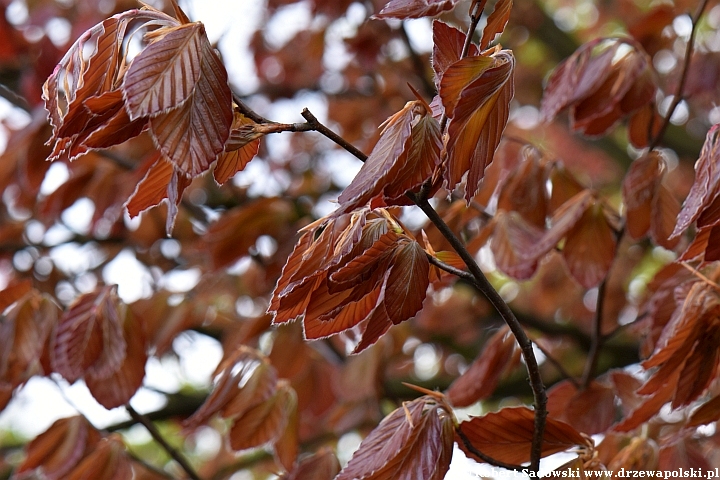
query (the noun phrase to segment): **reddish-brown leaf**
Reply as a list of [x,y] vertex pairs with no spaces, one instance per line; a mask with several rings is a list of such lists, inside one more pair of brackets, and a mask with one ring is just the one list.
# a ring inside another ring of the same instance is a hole
[[574,226],[568,231],[563,249],[563,256],[572,275],[584,288],[591,288],[595,286],[605,278],[615,257],[615,251],[617,240],[616,235],[606,216],[605,208],[599,201],[588,207]]
[[[214,51],[203,31],[199,50],[195,54],[200,57],[200,76],[189,97],[185,102],[168,111],[164,111],[150,119],[150,131],[157,146],[168,159],[185,173],[193,177],[205,172],[224,149],[233,119],[231,92],[228,83],[227,73],[223,64]],[[155,44],[162,44],[165,39],[158,39]],[[142,53],[135,58],[136,62]]]
[[464,373],[451,384],[447,392],[448,400],[456,407],[466,407],[493,394],[499,381],[520,359],[513,354],[518,349],[514,336],[510,334],[508,327],[503,327],[496,332],[485,344],[482,351]]
[[619,42],[606,42],[602,39],[598,39],[583,45],[557,67],[550,76],[544,89],[541,110],[542,117],[547,121],[552,120],[560,111],[581,100],[594,91],[603,83],[609,74],[613,58],[619,46]]
[[651,438],[635,437],[607,464],[610,471],[633,471],[631,472],[654,470],[658,467],[658,457],[659,455],[657,443]]
[[363,441],[351,459],[335,479],[340,480],[409,480],[413,479],[434,480],[442,480],[449,467],[453,437],[453,421],[451,416],[437,405],[434,399],[427,397],[421,397],[398,408],[385,418]]
[[107,479],[108,480],[132,480],[134,476],[130,458],[125,449],[123,442],[118,434],[114,434],[113,436],[101,439],[96,445],[93,451],[82,460],[79,465],[64,477],[67,480]]
[[492,160],[508,119],[510,102],[514,94],[514,71],[515,59],[510,51],[503,50],[491,55],[495,63],[477,78],[463,87],[448,126],[448,138],[446,146],[448,154],[448,164],[445,179],[451,189],[460,182],[463,176],[467,173],[465,196],[467,202],[475,195],[486,168]]
[[543,239],[543,231],[537,227],[527,222],[516,212],[503,213],[498,217],[490,245],[498,268],[511,277],[522,280],[530,278],[535,272],[539,260],[554,244],[544,251],[536,248]]
[[67,478],[67,474],[87,455],[95,449],[100,439],[100,433],[92,427],[84,417],[76,416],[57,420],[50,428],[30,442],[26,448],[26,456],[23,462],[16,470],[16,474],[30,473],[31,469],[37,471],[41,469],[43,475],[50,480],[63,480]]
[[157,205],[165,199],[169,197],[168,191],[171,187],[173,178],[176,178],[175,192],[174,197],[176,202],[179,202],[185,189],[190,183],[190,179],[179,171],[169,162],[157,155],[152,157],[149,161],[153,163],[143,178],[138,184],[126,204],[127,211],[131,218],[138,216],[141,212],[149,208]]
[[502,34],[509,19],[513,4],[513,0],[498,0],[495,4],[493,12],[488,16],[485,28],[484,28],[480,45],[482,49],[488,48],[491,42],[495,39],[497,35]]
[[404,19],[425,17],[438,15],[443,12],[448,11],[453,9],[457,0],[390,0],[379,13],[372,17],[377,19],[388,18]]
[[4,311],[0,317],[0,384],[6,384],[15,387],[26,381],[33,375],[42,373],[41,361],[50,332],[55,325],[59,316],[59,309],[49,295],[40,293],[35,290],[31,290]]
[[449,117],[453,116],[454,110],[460,99],[463,90],[470,84],[484,74],[487,70],[496,66],[495,58],[487,56],[472,56],[463,58],[451,64],[444,70],[439,87],[439,94],[446,113]]
[[123,321],[123,332],[127,350],[124,360],[117,369],[108,376],[97,375],[90,372],[85,376],[85,381],[90,392],[97,401],[106,408],[110,409],[124,405],[129,401],[141,386],[145,375],[145,365],[147,360],[146,337],[142,326],[129,309],[125,309],[125,317]]
[[524,151],[524,160],[517,169],[512,171],[502,186],[498,199],[497,210],[518,212],[526,221],[540,228],[545,229],[548,199],[545,170],[541,164],[539,157],[530,149]]
[[275,441],[284,430],[292,411],[297,408],[297,397],[295,392],[285,380],[278,381],[276,392],[272,396],[263,402],[249,409],[235,419],[234,423],[229,433],[230,446],[236,451],[243,450],[263,445],[268,442]]
[[239,346],[219,364],[215,372],[215,376],[213,390],[200,408],[190,417],[183,422],[186,428],[192,429],[206,422],[214,415],[219,412],[224,418],[234,418],[243,414],[251,408],[269,399],[274,394],[277,381],[277,373],[265,357],[255,350],[245,346]]
[[[526,407],[511,407],[480,417],[475,417],[467,421],[461,422],[459,427],[475,448],[481,452],[499,461],[516,464],[520,464],[529,461],[534,427],[534,412]],[[570,425],[548,417],[546,424],[541,453],[545,456],[566,450],[576,445],[587,446],[589,441]],[[481,463],[484,461],[467,450],[463,442],[456,440],[466,455]]]
[[425,299],[427,288],[429,284],[429,261],[423,248],[416,241],[410,241],[396,248],[387,282],[385,293],[385,309],[390,320],[396,325],[412,317],[422,308],[422,304]]
[[53,129],[51,141],[55,146],[50,158],[52,160],[65,156],[72,158],[85,152],[87,148],[82,145],[83,141],[97,129],[102,127],[115,116],[121,104],[113,103],[111,109],[99,116],[86,106],[86,101],[115,89],[123,73],[125,41],[128,25],[132,22],[149,23],[162,26],[176,24],[175,20],[159,11],[151,9],[135,9],[114,16],[96,25],[86,32],[72,45],[43,86],[43,97]]
[[11,305],[21,298],[32,289],[32,280],[26,279],[8,286],[0,292],[0,313],[3,313],[7,307]]
[[552,417],[572,425],[579,431],[589,435],[605,432],[611,427],[615,420],[615,395],[612,389],[595,381],[591,382],[586,389],[578,390],[570,381],[563,381],[553,386],[548,392],[548,413]]
[[101,377],[107,377],[117,370],[124,360],[127,352],[127,345],[124,338],[121,324],[125,307],[117,296],[116,286],[104,286],[91,293],[80,296],[60,318],[52,340],[53,368],[71,383],[89,373]]
[[248,141],[247,135],[243,133],[242,126],[255,124],[250,119],[238,112],[234,112],[234,118],[228,141],[225,146],[225,151],[219,155],[213,174],[216,182],[221,185],[231,178],[238,172],[242,170],[258,152],[260,144],[260,139],[252,139]]
[[[720,191],[720,164],[718,160],[720,142],[718,142],[720,128],[720,124],[713,126],[708,132],[699,158],[695,165],[695,179],[691,189],[678,216],[674,230],[670,238],[676,237],[683,233],[714,201]],[[705,225],[712,225],[718,218],[705,220]]]
[[628,171],[623,182],[623,200],[627,208],[626,223],[628,232],[633,239],[638,239],[644,236],[650,228],[652,204],[660,183],[664,163],[657,151],[652,151],[633,162]]
[[[435,83],[438,89],[444,73],[451,65],[460,60],[466,37],[466,34],[456,28],[449,25],[438,20],[433,21],[433,47],[432,64],[435,74]],[[477,56],[479,52],[475,45],[471,43],[468,55],[472,57]]]
[[624,432],[628,432],[636,428],[657,414],[660,410],[671,398],[676,387],[679,371],[666,378],[665,384],[652,394],[644,398],[644,401],[620,422],[613,427],[613,431]]
[[548,213],[553,214],[564,204],[573,197],[586,189],[565,167],[562,163],[556,162],[552,167],[549,177],[552,188],[548,204]]
[[202,43],[206,40],[204,26],[198,22],[171,27],[160,39],[150,44],[134,58],[124,77],[122,89],[131,120],[167,112],[189,99],[200,79],[202,62],[205,61]]
[[695,427],[713,422],[720,418],[720,395],[716,395],[698,408],[694,410],[687,423],[687,427]]
[[646,148],[650,144],[651,140],[659,134],[659,130],[662,124],[663,120],[657,111],[654,104],[651,101],[631,115],[628,122],[628,136],[631,144],[638,149]]
[[653,241],[657,244],[672,251],[678,244],[681,238],[677,237],[670,239],[680,210],[680,205],[677,199],[669,189],[661,183],[652,202],[652,212],[650,234]]
[[419,101],[413,101],[407,103],[403,109],[388,119],[384,125],[380,138],[353,181],[343,191],[338,198],[342,212],[348,212],[364,205],[384,190],[386,183],[395,181],[400,170],[406,162],[410,152],[412,125],[416,116],[427,116],[425,109]]
[[283,480],[333,480],[340,470],[340,465],[335,455],[332,450],[326,447],[321,447],[317,452],[310,456],[304,458],[299,461],[294,469],[285,476],[280,477]]

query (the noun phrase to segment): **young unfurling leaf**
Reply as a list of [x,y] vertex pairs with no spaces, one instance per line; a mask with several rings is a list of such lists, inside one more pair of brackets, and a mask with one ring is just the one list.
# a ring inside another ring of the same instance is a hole
[[441,13],[453,9],[458,0],[390,0],[378,14],[372,17],[377,19],[388,18],[405,19],[439,15]]
[[314,224],[304,233],[290,257],[274,292],[269,311],[274,313],[274,323],[283,323],[302,315],[305,337],[314,339],[325,337],[355,328],[359,329],[359,342],[354,352],[358,352],[371,345],[394,324],[398,324],[414,316],[421,308],[429,282],[429,262],[423,248],[402,230],[399,224],[382,209],[371,211],[364,210],[350,214],[330,217]]
[[426,396],[405,404],[388,415],[363,441],[351,459],[335,479],[338,480],[362,479],[367,480],[440,480],[444,478],[449,466],[452,453],[453,433],[453,418],[445,409],[439,406],[434,398]]

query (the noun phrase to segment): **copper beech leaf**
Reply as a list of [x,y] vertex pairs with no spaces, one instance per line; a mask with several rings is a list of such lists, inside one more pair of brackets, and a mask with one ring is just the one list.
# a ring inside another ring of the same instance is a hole
[[391,18],[399,19],[416,18],[430,16],[435,16],[446,11],[452,10],[457,2],[457,0],[390,0],[379,13],[372,17],[376,19]]
[[695,180],[680,212],[671,238],[679,236],[694,222],[704,215],[702,225],[698,221],[698,227],[715,226],[720,219],[719,214],[708,215],[704,212],[709,211],[715,212],[715,209],[710,208],[715,202],[720,192],[720,166],[718,159],[720,142],[718,142],[720,128],[720,124],[716,124],[708,132],[700,156],[695,165]]
[[623,200],[627,209],[626,222],[628,232],[632,238],[637,239],[641,238],[649,231],[652,215],[652,203],[658,189],[664,164],[659,154],[653,151],[633,162],[629,169],[623,182]]
[[[448,186],[453,189],[467,172],[465,195],[466,201],[470,201],[477,191],[486,167],[490,164],[508,120],[510,102],[514,94],[514,70],[515,60],[511,50],[502,50],[491,54],[494,63],[487,69],[477,69],[477,77],[458,75],[459,86],[447,79],[450,71],[454,69],[464,69],[467,64],[485,63],[484,57],[471,57],[461,60],[450,66],[443,76],[439,91],[445,108],[453,107],[445,146],[448,157],[445,178]],[[460,91],[459,96],[454,96],[454,91]],[[449,90],[450,94],[442,95]]]
[[650,68],[650,59],[640,45],[629,39],[601,38],[584,44],[554,70],[546,84],[541,107],[541,114],[545,120],[550,120],[563,110],[570,107],[571,127],[587,135],[600,135],[605,133],[619,120],[653,101],[656,88]]
[[117,286],[105,286],[77,298],[59,320],[51,343],[53,368],[71,383],[88,374],[92,374],[101,377],[107,377],[117,370],[124,360],[127,353],[127,344],[123,335],[122,324],[125,306],[116,295]]
[[252,348],[245,346],[239,346],[220,362],[215,372],[212,391],[201,407],[190,417],[183,422],[185,428],[192,429],[206,422],[213,416],[218,413],[225,418],[234,418],[243,414],[250,409],[264,402],[275,393],[277,381],[277,372],[270,364],[267,358]]
[[186,176],[178,171],[171,163],[165,160],[159,155],[155,155],[149,159],[151,165],[144,177],[137,185],[135,189],[125,205],[131,219],[136,217],[143,211],[157,205],[167,198],[170,203],[169,189],[174,189],[175,193],[172,196],[177,205],[181,198],[184,191],[190,183],[190,179]]
[[464,373],[451,384],[447,392],[447,397],[454,407],[465,407],[492,395],[502,376],[507,374],[510,369],[519,363],[519,356],[515,355],[517,351],[517,344],[508,327],[503,327],[496,332],[485,344],[482,351]]
[[[473,446],[482,453],[502,462],[520,464],[530,460],[530,450],[534,429],[534,414],[532,410],[526,407],[506,407],[497,412],[474,418],[460,423],[459,427]],[[545,428],[541,453],[545,456],[566,450],[574,446],[589,446],[591,441],[586,437],[582,435],[571,425],[548,417]],[[460,447],[468,457],[472,458],[481,463],[484,461],[468,451],[462,441],[457,441]]]
[[190,23],[169,28],[166,34],[146,47],[132,62],[125,76],[122,89],[131,120],[163,113],[178,106],[190,98],[201,76],[202,55],[203,51],[202,42],[206,41],[204,28],[201,23]]
[[235,111],[232,126],[228,140],[225,146],[225,151],[220,154],[213,173],[216,182],[221,185],[231,178],[238,172],[242,170],[258,152],[260,144],[260,139],[248,139],[246,133],[242,130],[243,126],[252,125],[254,122],[240,113]]
[[15,473],[21,478],[33,472],[41,471],[44,478],[51,480],[65,480],[69,472],[74,469],[79,462],[94,450],[101,438],[99,432],[91,426],[87,420],[81,415],[57,420],[45,431],[28,444],[26,448],[26,457]]
[[96,445],[93,451],[86,456],[80,463],[80,464],[64,477],[67,480],[83,480],[91,478],[113,480],[132,480],[134,476],[130,457],[127,453],[121,438],[117,433],[109,437],[101,439]]
[[[96,25],[87,31],[72,45],[43,86],[43,97],[54,132],[49,142],[55,146],[49,160],[67,157],[71,160],[91,148],[84,143],[93,133],[117,116],[123,105],[117,102],[116,92],[125,72],[125,41],[131,21],[160,26],[176,25],[177,21],[163,13],[153,9],[143,8],[120,13]],[[129,129],[124,134],[114,133],[114,142],[119,143],[138,133],[138,129]],[[114,101],[97,103],[94,99],[107,95],[113,95]],[[101,146],[108,146],[113,143],[106,139]]]
[[333,480],[340,470],[340,465],[333,451],[327,447],[321,447],[317,452],[310,456],[301,459],[296,465],[294,469],[287,474],[281,477],[282,480]]
[[19,282],[11,284],[0,291],[0,313],[4,312],[6,308],[14,303],[32,290],[32,281],[28,280],[24,280]]
[[[150,132],[159,150],[175,165],[186,174],[194,177],[206,171],[224,149],[225,143],[228,139],[233,118],[231,93],[226,70],[203,32],[199,51],[194,54],[200,57],[200,76],[187,100],[171,109],[157,114],[150,119]],[[147,50],[143,50],[132,62],[138,61]],[[166,38],[160,38],[156,43],[164,42]]]
[[[0,314],[0,385],[8,385],[13,388],[23,383],[36,374],[42,373],[43,369],[41,361],[48,338],[59,317],[60,310],[48,294],[42,294],[33,289],[26,293]],[[20,293],[24,283],[20,283],[2,292],[7,295]]]
[[422,397],[405,404],[388,415],[363,441],[348,463],[338,475],[335,480],[442,480],[449,468],[453,439],[453,420],[451,415],[438,405],[432,397]]
[[235,419],[229,433],[230,446],[237,451],[260,446],[268,442],[275,441],[284,430],[292,413],[297,407],[297,397],[295,392],[284,379],[277,383],[277,388],[271,397],[245,411]]
[[589,435],[605,432],[611,427],[615,419],[615,395],[612,388],[606,386],[596,381],[591,382],[585,389],[580,390],[569,381],[565,380],[554,385],[548,392],[548,413],[550,417],[563,421],[573,426],[579,431]]
[[495,4],[493,11],[488,17],[485,28],[483,29],[482,38],[480,42],[480,48],[487,48],[497,35],[502,34],[509,19],[513,4],[513,0],[498,0]]
[[388,119],[384,125],[380,138],[371,153],[350,185],[343,190],[338,199],[340,206],[337,213],[350,211],[363,206],[376,197],[382,197],[382,204],[389,204],[401,197],[406,191],[417,187],[432,175],[435,167],[439,164],[441,143],[439,125],[420,101],[411,101],[400,111]]
[[421,307],[427,293],[430,272],[427,254],[417,242],[402,230],[399,224],[383,209],[357,211],[351,214],[332,215],[307,227],[287,262],[273,294],[269,309],[274,316],[273,323],[283,323],[302,316],[305,338],[321,338],[355,328],[359,336],[355,354],[375,343],[390,327],[414,316]]
[[106,408],[110,409],[124,405],[129,401],[141,386],[145,375],[145,365],[147,360],[146,339],[142,324],[136,318],[126,307],[123,322],[123,334],[127,349],[124,360],[117,369],[107,376],[103,374],[95,374],[89,371],[85,376],[85,381],[90,392],[97,401]]
[[[460,60],[466,37],[466,34],[456,28],[438,20],[433,21],[433,45],[432,64],[435,74],[435,84],[439,87],[443,75],[449,66]],[[469,48],[468,56],[473,57],[478,56],[478,48],[472,43]]]

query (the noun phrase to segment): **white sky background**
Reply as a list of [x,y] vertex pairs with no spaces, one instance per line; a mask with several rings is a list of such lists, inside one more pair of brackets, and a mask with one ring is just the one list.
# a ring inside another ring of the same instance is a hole
[[[108,411],[95,402],[82,381],[71,386],[58,376],[51,379],[33,377],[17,394],[14,400],[0,415],[0,429],[10,429],[24,436],[33,437],[47,429],[55,420],[81,412],[99,428],[130,418],[122,407]],[[250,37],[261,20],[265,7],[264,0],[217,0],[210,2],[199,0],[180,0],[180,4],[192,19],[203,21],[212,43],[217,41],[231,80],[238,93],[251,93],[257,86],[253,60],[247,47]],[[209,385],[210,376],[223,354],[219,342],[191,332],[180,335],[174,343],[179,359],[149,359],[144,386],[130,402],[140,413],[155,410],[162,406],[163,396],[152,391],[176,392],[185,384],[201,387]],[[149,293],[150,272],[126,249],[103,270],[103,280],[108,283],[118,283],[120,296],[129,303]],[[272,41],[282,45],[313,22],[307,2],[285,7],[283,14],[268,25]],[[320,95],[305,95],[295,99],[279,102],[265,114],[274,120],[291,122],[302,121],[300,113],[307,106],[323,123],[327,118],[327,106]],[[265,162],[251,162],[248,168],[233,179],[237,184],[252,185],[256,194],[273,194],[282,187],[282,179],[273,179]],[[333,53],[325,59],[326,65],[347,60],[342,43],[343,34],[352,31],[362,19],[351,8],[347,18],[328,34],[327,50]],[[447,479],[469,480],[492,475],[491,469],[468,460],[457,448]],[[337,184],[348,184],[360,167],[360,163],[344,152],[338,152],[326,163]],[[432,37],[429,20],[421,19],[407,22],[406,27],[414,47],[420,51],[431,51]],[[70,270],[88,262],[92,252],[66,245],[59,248],[52,257],[55,262]],[[91,202],[80,201],[62,218],[77,231],[86,231],[93,206]],[[199,271],[188,271],[167,276],[163,281],[178,292],[193,289],[199,279]],[[13,127],[27,122],[27,115],[12,108],[0,98],[0,117]],[[67,170],[61,165],[53,166],[43,188],[48,194],[67,179]],[[288,137],[277,135],[268,140],[271,156],[281,157],[289,147]],[[343,438],[340,458],[347,461],[359,443],[359,436],[352,434]],[[144,430],[132,429],[131,435],[135,441],[150,439]],[[334,204],[319,205],[317,213],[324,215],[334,209]],[[5,145],[5,132],[0,127],[0,151]],[[5,285],[0,277],[0,289]]]

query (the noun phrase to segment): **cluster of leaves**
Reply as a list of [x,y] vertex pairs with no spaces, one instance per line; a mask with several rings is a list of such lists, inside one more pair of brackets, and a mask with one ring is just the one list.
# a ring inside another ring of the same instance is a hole
[[[456,446],[476,462],[537,473],[541,457],[572,450],[573,458],[558,470],[714,468],[718,435],[697,427],[720,420],[720,291],[718,125],[711,126],[707,100],[720,94],[690,61],[712,65],[713,40],[702,32],[706,0],[663,5],[622,0],[597,8],[597,22],[568,37],[547,17],[554,7],[509,0],[398,0],[371,2],[269,0],[268,20],[300,5],[313,16],[313,24],[280,47],[260,28],[251,40],[260,85],[253,94],[239,95],[204,27],[170,1],[172,15],[147,5],[136,9],[122,3],[110,18],[95,18],[80,6],[50,14],[83,21],[72,45],[33,44],[5,14],[10,9],[0,1],[0,71],[18,71],[14,89],[28,101],[0,92],[19,106],[37,105],[26,128],[12,133],[1,166],[0,293],[0,406],[3,410],[34,376],[84,383],[95,400],[107,409],[124,406],[176,463],[131,454],[121,435],[97,428],[81,415],[59,420],[26,446],[21,460],[0,460],[0,473],[19,478],[227,478],[243,468],[261,477],[275,471],[285,479],[443,479]],[[178,336],[191,329],[218,340],[224,355],[202,397],[165,391],[168,405],[145,417],[129,405],[144,383],[148,358],[171,359]],[[146,298],[123,301],[116,286],[102,281],[109,263],[129,251],[153,274]],[[319,92],[338,135],[304,109],[304,123],[278,123],[262,116],[271,102],[300,98],[307,89]],[[211,458],[185,461],[192,448],[172,446],[149,417],[183,427],[172,434],[191,441],[211,429],[225,440]],[[431,16],[432,51],[417,52],[402,22]],[[340,154],[327,139],[364,162],[351,182],[326,174]],[[337,459],[343,433],[359,430],[365,438],[344,468]],[[690,117],[683,148],[669,138],[680,131],[669,122],[683,96]],[[67,211],[84,198],[95,207],[86,229],[74,229]],[[254,190],[236,175],[251,164],[278,192]],[[338,41],[352,59],[343,65],[326,65],[329,45],[347,29],[355,31]],[[192,291],[172,290],[168,278],[192,270],[201,277]],[[688,7],[696,7],[690,36],[667,38]],[[79,249],[83,244],[86,267],[63,267],[63,247]],[[48,159],[67,171],[67,180],[51,191]],[[55,70],[23,71],[40,49]],[[454,410],[479,404],[486,413],[459,422]],[[602,24],[626,24],[628,36],[603,37]],[[271,134],[293,132],[288,148],[273,148]],[[26,28],[43,24],[43,9],[29,9]],[[436,371],[423,374],[421,358],[431,348]],[[700,124],[708,130],[703,148],[689,134]],[[323,216],[328,195],[338,200],[335,210]],[[567,44],[539,46],[546,38],[564,38]],[[569,49],[558,65],[554,47]],[[659,69],[670,54],[676,67]],[[416,205],[431,221],[418,221]],[[399,41],[408,54],[392,53]],[[349,28],[361,8],[363,21]],[[546,358],[538,367],[534,350]]]

